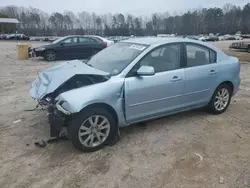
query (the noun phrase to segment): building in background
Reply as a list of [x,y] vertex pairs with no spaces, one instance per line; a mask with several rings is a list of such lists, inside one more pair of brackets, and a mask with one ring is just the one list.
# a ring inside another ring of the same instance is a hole
[[17,33],[18,31],[18,26],[20,23],[17,19],[13,18],[0,18],[0,33]]

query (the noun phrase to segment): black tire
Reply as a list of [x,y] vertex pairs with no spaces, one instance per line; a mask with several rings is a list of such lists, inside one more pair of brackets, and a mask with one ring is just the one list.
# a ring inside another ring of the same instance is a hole
[[250,53],[250,46],[248,46],[248,53]]
[[[219,114],[220,114],[226,111],[230,104],[232,96],[232,92],[233,92],[231,87],[227,84],[221,84],[215,91],[213,95],[211,100],[207,106],[208,112],[209,112],[216,115]],[[229,94],[229,98],[227,104],[223,109],[219,110],[215,107],[216,97],[217,93],[223,89],[226,89],[227,90]]]
[[[69,138],[72,142],[73,146],[77,149],[83,152],[93,152],[102,149],[105,145],[109,145],[117,135],[118,133],[117,128],[117,124],[114,118],[106,109],[102,108],[88,108],[74,115],[73,116],[68,128],[68,132]],[[101,116],[102,116],[106,118],[109,122],[110,126],[110,130],[108,136],[105,141],[101,144],[97,146],[93,147],[87,147],[82,144],[78,135],[80,127],[81,127],[82,123],[86,121],[89,118],[96,115]]]
[[56,52],[52,50],[48,50],[46,51],[45,51],[44,55],[44,59],[48,61],[55,61],[57,58]]

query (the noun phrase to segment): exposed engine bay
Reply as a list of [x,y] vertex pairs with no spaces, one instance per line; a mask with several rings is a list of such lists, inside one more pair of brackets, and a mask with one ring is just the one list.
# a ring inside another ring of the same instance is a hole
[[39,74],[35,81],[32,83],[32,87],[30,91],[32,98],[38,101],[39,105],[46,107],[48,111],[47,115],[50,125],[50,137],[59,137],[62,129],[62,127],[67,127],[69,121],[71,117],[70,115],[59,110],[57,105],[63,104],[63,101],[59,101],[56,99],[59,95],[69,91],[88,86],[104,82],[110,79],[110,74],[94,68],[86,64],[82,61],[78,60],[73,61],[58,63],[58,64],[45,70]]
[[60,86],[53,92],[46,95],[41,99],[42,104],[46,105],[47,104],[55,104],[55,103],[54,99],[59,95],[64,92],[68,91],[82,87],[94,84],[101,83],[106,81],[111,77],[99,75],[75,75],[65,82]]
[[49,107],[48,108],[48,119],[51,126],[50,129],[50,136],[53,137],[59,137],[61,132],[62,127],[67,127],[70,119],[70,116],[68,116],[59,111],[56,106],[57,101],[55,101],[55,98],[62,93],[75,89],[86,86],[103,82],[107,81],[109,78],[105,76],[97,75],[75,75],[60,86],[53,92],[46,95],[40,100],[41,105]]

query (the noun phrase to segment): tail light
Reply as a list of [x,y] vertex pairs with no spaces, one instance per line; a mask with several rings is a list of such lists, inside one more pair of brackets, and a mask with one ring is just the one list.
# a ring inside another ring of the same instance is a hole
[[104,44],[107,48],[108,44],[107,41],[106,43],[105,41]]

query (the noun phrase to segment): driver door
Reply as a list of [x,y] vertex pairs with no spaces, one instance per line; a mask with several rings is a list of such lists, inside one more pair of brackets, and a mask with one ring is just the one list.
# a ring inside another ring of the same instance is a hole
[[68,38],[63,41],[62,40],[62,45],[59,46],[57,50],[58,55],[66,59],[77,59],[77,52],[79,47],[78,38],[76,37],[70,37]]
[[158,48],[154,50],[150,53],[146,55],[142,59],[130,72],[134,72],[144,65],[151,66],[155,69],[155,75],[149,76],[142,76],[134,75],[129,73],[125,81],[125,111],[126,121],[129,123],[134,123],[138,121],[152,118],[170,113],[172,113],[181,109],[183,104],[184,86],[184,70],[182,66],[182,55],[181,57],[182,49],[182,44],[170,44],[165,46]]

